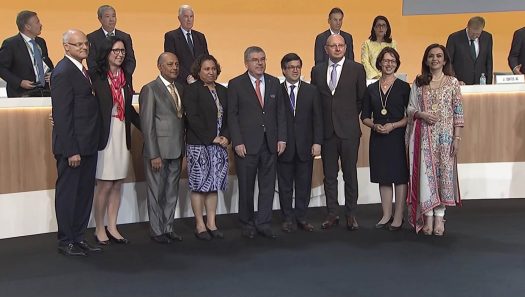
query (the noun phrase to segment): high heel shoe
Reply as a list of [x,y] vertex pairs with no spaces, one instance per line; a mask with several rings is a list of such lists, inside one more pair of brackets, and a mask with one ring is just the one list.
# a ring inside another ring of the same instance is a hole
[[433,234],[437,236],[443,236],[444,234],[445,229],[444,224],[445,221],[443,217],[436,216],[434,219],[434,223],[435,227],[434,226]]
[[119,239],[115,237],[109,232],[107,228],[106,227],[106,232],[108,236],[108,238],[112,241],[117,244],[121,244],[125,245],[130,243],[130,241],[128,239],[124,238]]
[[432,235],[433,231],[433,222],[434,220],[433,216],[425,216],[425,222],[424,226],[422,230],[424,235]]
[[393,221],[393,217],[392,217],[385,223],[377,223],[375,226],[376,229],[386,229],[388,224],[391,224]]
[[110,240],[109,239],[107,240],[102,240],[104,241],[99,240],[97,235],[95,233],[93,234],[95,242],[99,245],[108,245],[110,244]]
[[212,239],[210,234],[206,231],[198,232],[196,229],[194,233],[196,238],[200,240],[208,241]]
[[212,230],[207,227],[206,226],[207,231],[208,231],[212,238],[221,239],[225,238],[224,237],[224,236],[223,232],[219,231],[218,229]]
[[400,225],[398,226],[394,226],[391,224],[389,225],[388,230],[391,231],[397,231],[401,230],[404,223],[404,219],[402,219],[402,221]]

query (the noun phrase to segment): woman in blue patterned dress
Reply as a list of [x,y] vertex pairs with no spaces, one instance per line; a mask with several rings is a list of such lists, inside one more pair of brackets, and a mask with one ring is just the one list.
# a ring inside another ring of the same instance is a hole
[[[188,166],[188,175],[191,203],[196,222],[195,236],[199,239],[206,240],[213,238],[223,238],[223,233],[218,230],[215,220],[218,197],[218,191],[224,191],[226,187],[226,181],[228,173],[228,157],[227,146],[229,142],[229,137],[226,114],[227,88],[215,82],[220,72],[220,66],[214,57],[206,54],[197,58],[192,66],[192,76],[199,79],[186,88],[183,97],[183,105],[187,118],[186,147],[186,154]],[[203,213],[204,208],[206,212],[206,222],[204,222]]]

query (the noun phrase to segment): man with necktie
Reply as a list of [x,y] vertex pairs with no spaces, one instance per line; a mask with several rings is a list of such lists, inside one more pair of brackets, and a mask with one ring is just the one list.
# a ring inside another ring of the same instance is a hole
[[329,13],[328,17],[329,29],[317,35],[315,40],[314,53],[314,59],[315,65],[328,61],[328,55],[326,54],[325,47],[328,37],[334,34],[340,35],[344,38],[346,45],[346,50],[345,54],[346,58],[353,61],[354,60],[353,43],[353,39],[352,35],[346,32],[341,30],[343,22],[344,15],[343,11],[339,8],[335,6]]
[[[239,217],[242,227],[242,236],[253,239],[257,233],[268,238],[275,238],[276,235],[271,228],[271,223],[275,185],[277,156],[282,154],[286,147],[286,115],[282,89],[278,79],[265,73],[266,65],[266,56],[262,48],[255,46],[251,46],[244,51],[244,61],[247,71],[228,82],[228,125],[235,154],[235,161],[238,180],[239,194]],[[254,188],[257,175],[259,192],[258,201],[258,211],[254,214]]]
[[106,5],[101,5],[97,11],[98,19],[102,27],[88,34],[87,37],[90,44],[90,49],[87,61],[88,67],[91,70],[95,69],[98,59],[106,57],[98,57],[106,39],[110,36],[115,36],[123,40],[126,52],[124,65],[127,67],[124,69],[129,76],[132,76],[136,67],[136,63],[131,36],[127,33],[116,29],[117,20],[116,11],[112,6]]
[[525,27],[519,29],[514,32],[512,41],[511,46],[508,57],[508,64],[514,74],[518,75],[525,74]]
[[163,244],[168,244],[174,241],[182,241],[182,237],[174,232],[173,226],[175,213],[179,192],[179,182],[184,154],[184,120],[181,99],[183,95],[183,87],[176,80],[179,70],[179,60],[173,53],[164,52],[159,56],[157,64],[160,74],[157,78],[143,87],[139,95],[140,117],[144,143],[143,153],[147,192],[148,211],[151,237],[153,241]]
[[456,77],[462,84],[470,85],[479,84],[481,75],[484,74],[486,79],[486,83],[491,85],[493,77],[493,42],[492,35],[488,32],[484,31],[485,21],[482,17],[476,16],[469,20],[466,28],[451,34],[448,38],[446,46]]
[[99,108],[98,101],[93,94],[90,78],[81,62],[88,57],[89,44],[84,33],[77,30],[69,30],[63,34],[63,44],[65,51],[65,56],[57,65],[51,76],[51,92],[53,125],[52,138],[53,151],[57,164],[57,175],[55,198],[56,215],[58,227],[58,252],[68,256],[84,256],[88,253],[102,251],[99,247],[88,244],[84,237],[84,233],[87,227],[91,211],[95,184],[95,178],[100,128]]
[[[321,155],[321,146],[323,139],[323,127],[321,104],[319,93],[316,87],[301,80],[302,60],[296,53],[288,53],[281,59],[281,68],[286,81],[282,83],[282,90],[286,108],[287,128],[287,143],[286,150],[278,158],[277,168],[278,174],[279,197],[283,218],[283,222],[281,227],[284,232],[292,232],[298,227],[303,230],[312,232],[315,228],[306,220],[306,212],[310,201],[313,164],[314,157]],[[295,208],[291,207],[295,196]]]
[[180,65],[180,73],[177,79],[178,82],[184,85],[193,83],[198,78],[191,77],[191,67],[196,57],[197,57],[203,54],[209,54],[208,49],[207,42],[204,34],[193,29],[194,21],[194,13],[190,5],[181,5],[178,11],[178,19],[180,23],[180,27],[174,30],[165,33],[164,40],[164,51],[173,53],[178,57]]
[[50,95],[49,88],[49,82],[50,74],[54,67],[52,62],[48,56],[48,52],[45,40],[39,36],[43,27],[36,13],[31,11],[21,11],[17,16],[16,23],[20,33],[9,38],[4,41],[0,50],[0,77],[6,81],[7,85],[7,93],[8,97],[46,97]]
[[356,217],[358,191],[357,170],[356,166],[361,133],[359,117],[366,88],[366,76],[363,66],[345,57],[346,46],[345,39],[340,35],[331,35],[327,40],[325,47],[329,60],[313,67],[311,75],[311,83],[317,87],[321,96],[323,115],[323,131],[324,140],[322,150],[322,155],[324,175],[324,187],[328,214],[321,226],[324,230],[339,224],[338,207],[338,183],[339,161],[340,160],[344,183],[345,211],[347,228],[352,231],[359,229]]

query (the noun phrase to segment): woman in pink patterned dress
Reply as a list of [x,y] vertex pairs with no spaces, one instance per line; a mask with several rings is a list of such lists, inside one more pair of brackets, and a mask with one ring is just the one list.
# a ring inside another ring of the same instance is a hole
[[462,100],[459,83],[453,75],[449,57],[444,46],[437,44],[431,44],[425,51],[422,61],[422,73],[416,79],[412,87],[409,104],[407,109],[409,120],[406,135],[409,162],[410,180],[408,195],[409,220],[418,233],[422,228],[424,234],[441,236],[445,233],[444,218],[446,206],[453,206],[461,204],[458,181],[456,156],[461,142],[460,131],[464,124]]

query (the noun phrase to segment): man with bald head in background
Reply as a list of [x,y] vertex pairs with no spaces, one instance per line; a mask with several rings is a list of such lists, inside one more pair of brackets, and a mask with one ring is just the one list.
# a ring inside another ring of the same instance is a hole
[[175,81],[179,73],[179,61],[176,55],[166,52],[159,56],[157,64],[160,73],[157,78],[143,87],[139,96],[141,126],[144,140],[143,156],[147,189],[147,199],[151,238],[156,242],[167,245],[173,241],[181,241],[182,237],[174,232],[173,226],[175,211],[179,193],[179,182],[184,152],[184,120],[181,100],[183,95],[183,86]]
[[194,20],[194,13],[190,5],[181,5],[178,11],[178,19],[180,23],[180,28],[165,33],[164,40],[164,51],[173,53],[178,57],[180,65],[180,73],[177,79],[178,82],[184,85],[193,83],[197,78],[191,77],[191,66],[194,62],[195,58],[203,54],[209,54],[206,38],[203,33],[193,30]]
[[45,97],[49,96],[49,83],[50,73],[53,68],[53,64],[48,56],[48,52],[45,40],[39,36],[43,27],[36,13],[31,11],[22,11],[17,15],[16,22],[19,32],[20,33],[5,40],[0,49],[0,77],[6,81],[7,85],[7,93],[8,97]]
[[358,193],[357,171],[356,166],[361,133],[359,117],[366,88],[366,76],[363,66],[345,57],[347,46],[342,35],[334,34],[327,39],[325,49],[329,60],[313,67],[311,75],[311,83],[317,87],[321,95],[323,115],[323,133],[324,139],[321,152],[324,172],[324,187],[328,214],[321,226],[324,230],[339,224],[338,207],[338,182],[339,162],[340,158],[344,182],[346,226],[351,231],[359,229],[356,216]]
[[90,71],[94,69],[97,63],[98,56],[106,39],[111,36],[115,36],[122,40],[123,40],[126,51],[125,60],[124,64],[126,68],[124,69],[128,75],[132,76],[136,67],[136,61],[133,48],[131,36],[127,33],[116,29],[117,20],[116,11],[112,6],[107,5],[103,5],[98,8],[97,13],[98,19],[102,27],[88,34],[87,37],[90,44],[90,49],[87,61],[88,67]]
[[84,33],[78,30],[69,30],[63,34],[63,45],[65,52],[65,56],[57,65],[52,73],[50,82],[51,87],[52,114],[54,122],[52,134],[53,153],[57,162],[57,175],[55,198],[56,215],[58,227],[58,252],[68,256],[84,256],[88,253],[101,251],[100,247],[92,246],[85,241],[84,234],[87,227],[90,215],[94,193],[100,123],[98,102],[93,93],[90,79],[82,63],[88,56],[89,43]]
[[343,22],[344,14],[340,8],[336,7],[329,12],[328,21],[330,28],[322,33],[318,34],[315,40],[314,53],[314,57],[315,65],[328,61],[328,56],[325,50],[325,45],[328,37],[334,34],[340,35],[344,38],[346,45],[346,49],[345,54],[346,58],[352,61],[354,60],[353,44],[353,40],[352,35],[348,33],[341,30]]

